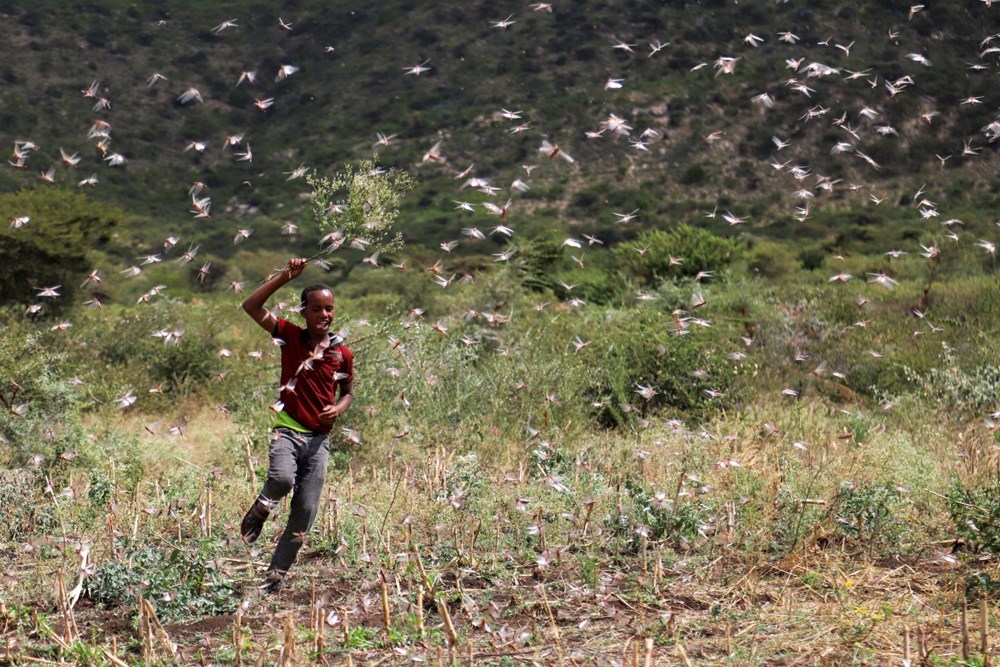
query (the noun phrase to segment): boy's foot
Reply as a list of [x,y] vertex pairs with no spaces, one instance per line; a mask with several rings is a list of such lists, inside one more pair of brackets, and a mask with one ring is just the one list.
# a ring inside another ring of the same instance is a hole
[[244,542],[250,544],[257,540],[261,533],[264,523],[268,517],[270,512],[269,508],[258,500],[255,501],[242,520],[240,527],[241,536]]
[[275,593],[285,588],[287,584],[285,579],[286,573],[279,570],[268,570],[265,574],[262,583],[258,585],[258,590],[265,593]]

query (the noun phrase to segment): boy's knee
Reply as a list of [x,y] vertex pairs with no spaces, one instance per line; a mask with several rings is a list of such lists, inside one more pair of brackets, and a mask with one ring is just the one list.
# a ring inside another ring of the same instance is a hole
[[294,477],[288,474],[276,474],[268,477],[267,484],[269,495],[276,500],[282,498],[290,493],[294,487],[295,481]]

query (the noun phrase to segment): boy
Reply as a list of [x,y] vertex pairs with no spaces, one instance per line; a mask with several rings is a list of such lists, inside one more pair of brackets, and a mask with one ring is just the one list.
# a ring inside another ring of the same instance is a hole
[[315,519],[321,497],[329,453],[329,434],[334,422],[352,404],[353,354],[338,335],[330,333],[334,315],[334,298],[330,288],[321,284],[308,285],[301,292],[301,314],[305,320],[305,329],[269,312],[263,305],[278,289],[301,274],[307,262],[304,258],[289,259],[285,268],[258,287],[243,303],[243,307],[253,320],[281,343],[281,393],[269,453],[269,472],[262,491],[241,522],[241,535],[246,543],[253,543],[257,539],[272,508],[294,488],[287,525],[276,547],[261,589],[267,591],[276,591],[283,587],[285,577]]

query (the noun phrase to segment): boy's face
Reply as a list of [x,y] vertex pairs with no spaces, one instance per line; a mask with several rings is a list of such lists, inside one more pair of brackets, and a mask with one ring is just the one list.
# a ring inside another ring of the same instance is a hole
[[328,289],[309,292],[307,296],[307,302],[301,313],[306,322],[306,327],[310,334],[319,335],[324,335],[328,333],[333,321],[335,309],[333,295]]

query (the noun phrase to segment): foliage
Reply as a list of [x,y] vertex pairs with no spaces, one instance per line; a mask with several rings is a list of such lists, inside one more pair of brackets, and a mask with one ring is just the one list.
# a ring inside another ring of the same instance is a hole
[[343,242],[356,242],[373,251],[388,252],[402,247],[403,236],[392,228],[398,216],[400,201],[416,183],[407,173],[395,168],[386,169],[378,166],[376,160],[363,160],[357,166],[348,164],[332,178],[311,175],[306,178],[313,189],[313,217],[322,233],[333,233]]
[[[43,314],[57,313],[74,300],[80,282],[90,269],[89,258],[93,249],[107,245],[116,227],[125,221],[125,215],[120,211],[89,199],[81,194],[60,188],[51,188],[47,190],[24,190],[14,193],[0,195],[0,211],[11,212],[11,218],[29,218],[22,225],[0,230],[0,305],[11,303],[43,303]],[[60,299],[32,298],[41,288],[60,285]]]
[[843,484],[831,506],[831,512],[835,513],[837,529],[840,533],[860,543],[870,553],[892,552],[898,548],[906,529],[906,525],[901,515],[901,495],[897,489],[886,484],[867,482],[859,484]]
[[[585,358],[591,368],[586,386],[590,402],[595,405],[599,423],[605,426],[618,426],[627,423],[636,415],[650,414],[658,408],[694,413],[710,410],[713,404],[707,389],[725,395],[729,391],[732,374],[721,372],[722,360],[712,352],[712,335],[696,325],[689,326],[699,329],[692,333],[685,329],[676,329],[673,337],[665,330],[662,312],[652,308],[638,308],[616,313],[594,330],[590,355]],[[641,387],[651,387],[656,393],[647,399],[638,393]]]
[[968,369],[959,364],[952,353],[945,351],[940,360],[940,365],[934,367],[923,374],[908,368],[904,370],[907,378],[911,383],[919,386],[923,393],[931,398],[939,405],[969,412],[978,411],[994,406],[1000,396],[1000,365],[992,363],[982,363]]
[[647,284],[655,284],[659,281],[681,277],[692,277],[703,271],[719,272],[736,260],[741,252],[741,246],[737,241],[720,237],[704,229],[683,224],[669,230],[647,230],[639,233],[633,245],[618,245],[613,250],[614,254],[635,277]]
[[969,543],[973,550],[982,551],[996,555],[1000,553],[1000,487],[994,486],[972,488],[956,483],[948,494],[948,509],[957,534]]
[[30,324],[22,327],[13,320],[0,340],[0,377],[5,378],[0,390],[0,441],[4,445],[0,450],[0,464],[22,466],[37,455],[36,464],[53,462],[60,455],[76,455],[82,438],[82,425],[79,418],[80,396],[60,367],[67,356],[54,333],[33,331]]
[[625,537],[633,550],[639,550],[643,536],[652,541],[666,540],[677,546],[681,546],[705,537],[710,508],[702,503],[693,500],[681,499],[676,503],[662,493],[653,493],[642,482],[627,478],[623,485],[630,505],[619,508],[619,513],[607,516],[604,526],[614,535]]
[[219,548],[219,544],[207,542],[187,548],[164,545],[154,545],[131,540],[123,540],[119,547],[123,553],[122,560],[109,560],[99,565],[94,575],[85,581],[84,595],[95,602],[108,606],[127,606],[135,609],[140,595],[152,601],[161,620],[174,620],[191,615],[200,616],[228,614],[234,612],[238,603],[233,582],[219,572],[210,555]]

